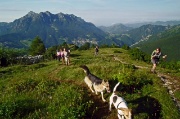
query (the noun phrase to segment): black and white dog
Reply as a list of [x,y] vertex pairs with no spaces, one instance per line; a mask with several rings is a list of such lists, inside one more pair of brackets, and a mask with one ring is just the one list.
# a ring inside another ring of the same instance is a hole
[[[106,101],[103,96],[103,91],[105,90],[110,93],[109,82],[107,81],[106,83],[105,81],[90,73],[90,72],[87,66],[85,65],[84,65],[79,66],[83,69],[86,74],[85,78],[84,79],[85,82],[93,93],[95,92],[97,94],[99,92],[100,92],[102,96],[102,100],[105,102]],[[94,90],[92,88],[93,86]]]
[[126,101],[121,97],[120,97],[116,94],[115,93],[116,89],[120,83],[121,82],[117,83],[113,90],[113,92],[111,96],[110,97],[109,109],[111,112],[111,107],[112,103],[113,103],[118,112],[118,118],[120,119],[124,119],[125,116],[125,119],[131,119],[131,114],[132,116],[131,111],[131,109],[128,109],[128,107]]

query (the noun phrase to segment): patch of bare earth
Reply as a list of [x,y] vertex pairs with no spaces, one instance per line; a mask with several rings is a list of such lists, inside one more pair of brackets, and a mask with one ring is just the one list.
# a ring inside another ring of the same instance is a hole
[[118,119],[117,117],[117,113],[115,107],[114,109],[113,104],[112,107],[113,107],[111,112],[110,110],[109,112],[109,100],[107,96],[107,95],[111,95],[107,93],[105,93],[104,97],[106,100],[106,102],[103,102],[101,98],[101,94],[100,93],[97,95],[93,93],[90,91],[88,91],[88,97],[92,102],[93,100],[93,104],[92,105],[87,112],[85,117],[83,118],[86,119]]

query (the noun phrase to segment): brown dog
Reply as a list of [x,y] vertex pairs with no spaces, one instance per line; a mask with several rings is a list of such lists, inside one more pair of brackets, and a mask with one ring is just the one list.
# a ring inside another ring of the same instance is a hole
[[[83,65],[79,66],[83,69],[86,74],[85,78],[84,79],[85,82],[93,93],[95,92],[97,94],[99,92],[100,92],[102,96],[102,100],[105,102],[106,101],[103,96],[103,91],[106,90],[108,92],[110,92],[109,84],[108,81],[106,82],[103,80],[90,73],[90,72],[87,66]],[[92,88],[93,86],[94,90]]]

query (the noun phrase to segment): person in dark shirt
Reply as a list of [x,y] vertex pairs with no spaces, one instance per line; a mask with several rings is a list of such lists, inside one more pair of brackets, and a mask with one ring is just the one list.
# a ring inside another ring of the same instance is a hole
[[[152,52],[151,57],[151,61],[153,65],[151,71],[151,72],[156,73],[155,71],[156,67],[159,62],[161,56],[162,56],[161,50],[162,49],[158,48]],[[165,55],[161,58],[165,58],[168,56],[166,55]]]
[[95,56],[98,55],[99,49],[97,45],[95,48]]

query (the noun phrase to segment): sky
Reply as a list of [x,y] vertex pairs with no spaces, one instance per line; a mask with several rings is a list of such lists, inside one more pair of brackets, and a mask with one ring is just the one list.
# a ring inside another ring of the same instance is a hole
[[97,26],[108,26],[119,23],[123,23],[124,24],[129,23],[148,22],[161,21],[180,20],[180,0],[0,0],[0,22],[12,22],[16,19],[18,19],[24,16],[29,12],[32,11],[36,13],[44,12],[48,11],[52,13],[53,14],[61,13],[68,14],[72,14],[83,19],[87,22],[90,22]]

